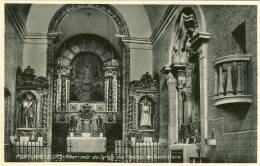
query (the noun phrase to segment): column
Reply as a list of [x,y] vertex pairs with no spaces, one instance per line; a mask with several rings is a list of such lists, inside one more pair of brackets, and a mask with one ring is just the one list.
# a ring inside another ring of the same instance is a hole
[[176,80],[170,72],[167,77],[168,77],[167,81],[168,91],[168,106],[169,111],[168,116],[169,116],[168,125],[168,146],[170,146],[170,145],[178,142],[178,110],[176,106],[176,104],[178,101],[178,99],[176,97],[178,93],[176,87],[177,82]]
[[117,73],[115,72],[112,79],[112,103],[113,101],[112,106],[112,110],[113,112],[117,112]]
[[241,64],[239,61],[238,64],[237,71],[238,69],[237,74],[238,72],[237,79],[237,94],[241,94],[242,92],[241,78]]
[[105,76],[104,88],[105,90],[104,95],[104,99],[106,103],[106,112],[108,109],[108,95],[109,97],[108,93],[109,83],[109,78],[106,74]]
[[232,82],[232,76],[231,71],[232,67],[230,63],[228,65],[227,82],[226,93],[228,95],[233,95]]
[[[53,67],[52,67],[54,56],[54,46],[53,39],[49,39],[51,40],[48,40],[48,48],[47,55],[48,53],[47,66],[47,78],[49,82],[48,96],[47,101],[48,99],[47,117],[47,146],[50,147],[51,147],[52,143],[52,126],[53,120],[52,115],[53,117],[53,111],[55,110],[56,106],[56,86],[57,88],[56,83],[56,76],[53,71],[54,71]],[[47,148],[44,150],[46,155],[52,154],[51,153],[51,148]]]
[[218,69],[219,67],[219,84],[218,91],[219,97],[223,96],[224,95],[223,80],[222,65],[219,65]]
[[60,112],[61,110],[61,73],[56,74],[58,75],[57,82],[57,87],[56,102],[56,110],[54,111]]
[[215,80],[214,92],[217,97],[218,93],[218,75],[216,67],[214,70],[214,82]]
[[[63,73],[62,86],[62,111],[63,111],[67,112],[68,110],[67,111],[68,107],[68,103],[70,96],[70,69],[71,69],[70,67],[66,67],[66,69],[65,67],[63,71],[62,75]],[[65,113],[65,122],[66,120],[66,114],[68,113]]]
[[[68,67],[63,67],[63,68],[58,70],[57,73],[58,77],[57,82],[57,92],[56,99],[57,97],[56,104],[56,111],[62,113],[61,115],[65,115],[65,113],[67,110],[67,104],[69,100],[69,91],[70,87],[69,82],[70,82],[69,80],[70,68]],[[60,118],[64,118],[66,117],[62,117]]]
[[192,116],[192,94],[190,90],[189,89],[186,93],[186,98],[187,112],[187,116],[184,118],[187,118],[186,120],[188,121],[188,118],[191,118],[189,117],[195,118],[193,117]]

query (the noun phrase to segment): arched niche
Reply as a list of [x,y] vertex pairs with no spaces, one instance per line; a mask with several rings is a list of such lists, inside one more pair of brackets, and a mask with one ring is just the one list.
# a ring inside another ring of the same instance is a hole
[[112,45],[107,41],[99,36],[86,34],[82,34],[73,37],[64,42],[56,53],[55,60],[54,77],[53,81],[54,81],[52,93],[54,94],[53,101],[53,112],[63,112],[70,111],[71,108],[68,103],[70,102],[75,104],[85,102],[103,102],[105,108],[101,108],[98,110],[118,112],[116,111],[121,109],[121,84],[122,80],[120,76],[122,71],[120,69],[122,66],[120,58]]
[[177,119],[177,124],[173,124],[176,128],[177,142],[191,144],[200,143],[202,139],[207,138],[207,72],[207,42],[209,38],[209,35],[206,31],[205,19],[200,6],[187,6],[183,5],[178,7],[175,18],[173,21],[173,25],[172,38],[170,43],[169,60],[169,64],[164,68],[164,72],[172,74],[176,80],[176,93],[177,93],[175,101],[171,101],[177,103],[176,113]]
[[12,123],[14,130],[14,138],[19,141],[17,142],[22,141],[22,137],[26,138],[38,139],[36,138],[43,136],[43,142],[45,145],[47,141],[46,137],[47,121],[47,116],[48,112],[47,107],[47,99],[48,83],[46,78],[42,77],[37,77],[34,73],[34,69],[29,66],[22,71],[19,67],[17,70],[16,81],[15,109],[14,114],[10,116],[12,116]]
[[139,130],[154,130],[154,121],[155,109],[154,100],[152,96],[143,95],[139,100],[138,103],[139,107],[138,112],[138,126]]
[[21,93],[17,94],[17,96],[16,100],[17,104],[16,123],[18,129],[21,128],[29,128],[34,129],[32,128],[37,128],[38,124],[36,123],[39,121],[37,115],[38,115],[37,110],[37,95],[39,98],[39,96],[31,91],[22,91]]
[[136,142],[143,142],[147,139],[154,142],[158,142],[159,136],[159,129],[160,125],[159,112],[159,93],[158,80],[153,78],[149,72],[144,73],[141,78],[142,79],[133,81],[130,83],[129,94],[129,107],[127,111],[127,135],[130,137],[135,137]]

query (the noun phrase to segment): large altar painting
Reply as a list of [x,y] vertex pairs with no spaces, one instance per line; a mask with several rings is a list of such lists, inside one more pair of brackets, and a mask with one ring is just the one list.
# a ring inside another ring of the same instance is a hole
[[91,53],[82,53],[84,54],[77,55],[71,64],[71,68],[70,89],[70,100],[73,101],[103,101],[104,99],[104,85],[103,66],[103,62],[95,55]]

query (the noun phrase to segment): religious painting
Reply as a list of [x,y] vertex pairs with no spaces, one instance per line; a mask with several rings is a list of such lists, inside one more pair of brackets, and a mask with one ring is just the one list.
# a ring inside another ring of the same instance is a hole
[[104,85],[103,68],[103,64],[101,60],[95,55],[91,53],[85,53],[76,56],[71,65],[70,88],[70,100],[73,101],[103,101],[104,99]]

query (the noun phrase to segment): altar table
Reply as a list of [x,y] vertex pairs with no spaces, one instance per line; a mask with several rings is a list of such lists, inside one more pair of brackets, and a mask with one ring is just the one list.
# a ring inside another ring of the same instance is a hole
[[67,152],[85,153],[102,153],[106,152],[106,138],[104,137],[67,137]]

